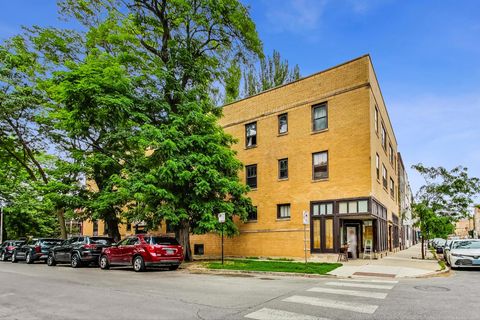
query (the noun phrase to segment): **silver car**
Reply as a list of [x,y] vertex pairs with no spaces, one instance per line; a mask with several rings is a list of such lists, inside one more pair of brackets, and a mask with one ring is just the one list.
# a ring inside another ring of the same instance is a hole
[[448,253],[447,261],[450,265],[452,269],[463,267],[480,267],[480,239],[466,239],[462,240],[456,240],[451,243]]

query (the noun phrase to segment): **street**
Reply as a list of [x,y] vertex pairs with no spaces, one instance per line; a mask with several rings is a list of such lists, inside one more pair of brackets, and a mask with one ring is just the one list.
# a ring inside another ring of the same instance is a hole
[[262,276],[237,276],[193,274],[186,271],[173,271],[153,270],[143,273],[135,273],[129,268],[104,271],[94,267],[75,269],[66,266],[48,267],[40,262],[30,266],[23,263],[14,264],[0,263],[0,319],[133,319],[137,318],[152,319],[368,319],[477,319],[480,311],[476,290],[480,285],[480,273],[476,270],[455,271],[449,276],[424,279],[343,279],[331,277],[317,278]]

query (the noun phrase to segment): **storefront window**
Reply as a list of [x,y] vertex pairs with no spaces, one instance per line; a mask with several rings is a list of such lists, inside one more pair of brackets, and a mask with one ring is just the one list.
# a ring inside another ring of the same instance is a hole
[[357,201],[350,201],[348,204],[348,212],[351,213],[355,213],[359,212],[357,210]]
[[348,209],[347,202],[340,202],[339,205],[339,213],[348,213]]
[[333,223],[333,219],[325,219],[325,248],[328,249],[333,249],[334,247],[334,242]]
[[313,248],[316,249],[320,249],[321,244],[320,239],[320,220],[316,219],[317,220],[313,220],[313,242]]

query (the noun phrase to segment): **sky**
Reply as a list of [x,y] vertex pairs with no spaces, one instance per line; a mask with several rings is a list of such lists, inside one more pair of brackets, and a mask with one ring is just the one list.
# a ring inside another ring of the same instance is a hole
[[[304,76],[320,71],[368,53],[372,59],[402,155],[414,193],[423,183],[422,178],[409,167],[420,162],[428,166],[443,166],[449,169],[459,165],[467,166],[471,176],[480,177],[480,21],[480,1],[476,0],[258,0],[241,0],[250,7],[250,14],[255,22],[266,53],[270,54],[275,49],[293,65],[298,64]],[[59,20],[55,0],[0,0],[0,41],[21,31],[21,25],[68,26],[68,22]]]

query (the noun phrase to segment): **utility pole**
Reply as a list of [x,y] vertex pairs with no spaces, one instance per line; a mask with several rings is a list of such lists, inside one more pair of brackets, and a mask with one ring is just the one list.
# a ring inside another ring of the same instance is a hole
[[224,263],[224,225],[226,217],[226,213],[222,212],[218,214],[218,220],[222,227],[221,232],[221,256],[222,266]]
[[3,216],[4,210],[3,212],[4,202],[1,198],[0,200],[0,244],[3,243]]

